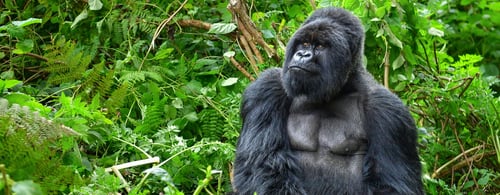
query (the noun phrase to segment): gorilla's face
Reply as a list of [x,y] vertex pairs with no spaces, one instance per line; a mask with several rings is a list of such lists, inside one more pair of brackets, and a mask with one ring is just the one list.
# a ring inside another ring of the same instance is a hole
[[340,91],[347,81],[349,74],[353,68],[353,55],[351,45],[347,39],[351,37],[347,31],[345,26],[340,25],[334,21],[329,19],[316,19],[302,26],[294,35],[288,43],[282,77],[285,89],[288,95],[292,97],[296,97],[302,95],[306,95],[310,101],[326,101],[332,98]]

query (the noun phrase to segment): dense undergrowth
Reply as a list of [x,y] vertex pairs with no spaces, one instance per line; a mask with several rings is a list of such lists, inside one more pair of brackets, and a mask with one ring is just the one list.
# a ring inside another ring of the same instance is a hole
[[[54,0],[36,1],[0,1],[0,194],[125,194],[221,194],[230,191],[230,170],[240,126],[239,107],[242,90],[265,68],[279,66],[286,42],[312,10],[330,5],[344,7],[361,17],[366,29],[366,67],[383,83],[401,97],[411,110],[419,128],[420,154],[424,169],[423,180],[428,194],[500,194],[500,101],[498,96],[500,59],[500,3],[490,0],[375,1],[354,0],[334,1],[276,1],[272,0],[240,2],[245,6],[255,29],[242,28],[241,16],[228,9],[228,3],[214,0],[196,1],[123,1],[119,0],[59,1]],[[260,34],[263,42],[246,38],[248,31],[252,37]]]

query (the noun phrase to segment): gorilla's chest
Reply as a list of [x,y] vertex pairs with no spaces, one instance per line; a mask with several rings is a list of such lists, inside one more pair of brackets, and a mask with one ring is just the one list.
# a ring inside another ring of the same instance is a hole
[[316,160],[325,161],[333,163],[338,163],[336,161],[355,156],[363,156],[366,149],[366,133],[363,128],[363,123],[362,106],[359,95],[352,94],[346,96],[340,97],[328,103],[321,105],[316,104],[314,105],[304,103],[303,99],[297,98],[293,101],[290,111],[287,128],[289,138],[293,150],[307,156],[308,160]]

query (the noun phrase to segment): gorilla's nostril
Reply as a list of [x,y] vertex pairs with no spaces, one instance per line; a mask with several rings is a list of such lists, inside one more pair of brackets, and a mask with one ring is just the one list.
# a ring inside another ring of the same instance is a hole
[[295,53],[294,60],[301,61],[307,61],[311,59],[313,55],[312,56],[312,52],[305,50],[300,50]]

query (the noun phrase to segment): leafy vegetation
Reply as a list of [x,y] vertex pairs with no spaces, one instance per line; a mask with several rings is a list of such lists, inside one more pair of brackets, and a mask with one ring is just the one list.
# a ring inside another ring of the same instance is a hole
[[314,1],[236,1],[238,5],[213,0],[197,1],[123,1],[119,0],[59,1],[54,0],[36,1],[0,1],[0,194],[108,194],[113,193],[144,194],[221,194],[230,191],[230,171],[240,126],[239,107],[242,91],[264,68],[280,66],[286,42],[310,12],[317,8],[334,5],[351,10],[362,19],[366,30],[366,44],[365,51],[367,67],[378,79],[401,97],[411,110],[420,131],[420,152],[424,170],[423,180],[428,194],[500,194],[500,101],[499,97],[500,31],[500,3],[491,0],[374,1],[351,0],[335,1],[324,0]]

